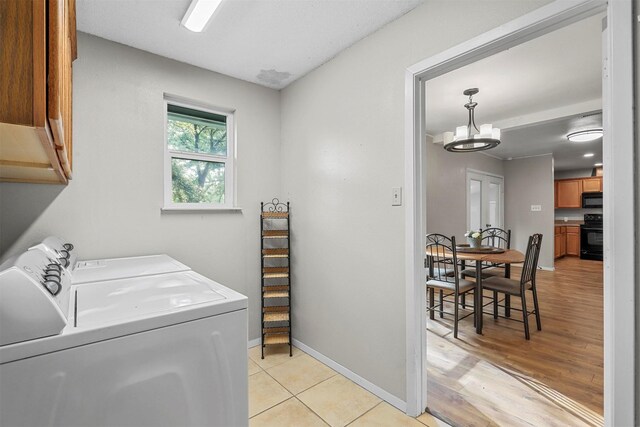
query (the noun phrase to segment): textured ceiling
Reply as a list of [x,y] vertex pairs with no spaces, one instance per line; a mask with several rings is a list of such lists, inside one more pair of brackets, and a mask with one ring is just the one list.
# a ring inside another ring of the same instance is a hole
[[423,0],[224,0],[203,33],[193,33],[179,25],[192,0],[77,0],[78,30],[170,58],[265,86],[280,89],[327,61],[346,48],[419,5]]
[[[556,169],[562,170],[592,167],[594,162],[601,161],[602,139],[583,145],[568,142],[565,135],[585,123],[579,119],[583,114],[601,109],[601,16],[594,16],[428,81],[426,85],[427,109],[426,116],[428,133],[437,137],[444,131],[454,131],[456,126],[467,125],[467,111],[463,105],[469,100],[462,93],[465,88],[476,87],[481,91],[473,99],[479,104],[476,108],[476,124],[490,123],[500,125],[509,123],[509,127],[503,127],[502,145],[486,153],[505,159],[530,156],[546,153],[554,153]],[[586,149],[594,151],[596,156],[590,159],[581,157]],[[601,116],[594,119],[602,125]],[[589,105],[585,110],[579,110],[583,105]]]

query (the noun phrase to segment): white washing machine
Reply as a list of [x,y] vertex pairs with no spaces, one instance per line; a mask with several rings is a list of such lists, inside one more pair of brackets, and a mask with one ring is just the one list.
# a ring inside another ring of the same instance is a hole
[[62,264],[71,274],[71,280],[73,284],[86,283],[130,277],[159,274],[190,270],[189,267],[165,254],[155,255],[117,258],[90,260],[79,260],[73,244],[64,242],[65,240],[55,236],[49,236],[39,244],[29,249],[32,250],[37,249],[44,252],[53,260]]
[[246,426],[248,422],[247,331],[247,301],[246,297],[192,271],[184,271],[73,285],[68,270],[51,268],[51,257],[39,250],[30,250],[0,265],[0,426]]

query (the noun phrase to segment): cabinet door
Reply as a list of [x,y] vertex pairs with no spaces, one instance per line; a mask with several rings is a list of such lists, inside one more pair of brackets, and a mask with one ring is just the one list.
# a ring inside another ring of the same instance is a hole
[[562,247],[561,242],[564,238],[564,236],[560,234],[556,234],[554,240],[554,258],[558,258],[562,256]]
[[48,37],[49,56],[48,69],[47,114],[59,160],[67,177],[71,177],[71,87],[72,77],[71,73],[72,53],[70,10],[74,3],[66,0],[49,0],[48,5],[49,18]]
[[583,179],[582,182],[583,192],[598,192],[602,191],[602,178],[600,177],[594,177],[596,178]]
[[554,208],[558,208],[558,181],[555,181],[554,184]]
[[566,238],[566,255],[579,256],[580,254],[580,236],[578,227],[568,227]]
[[581,202],[582,188],[582,179],[577,179],[575,180],[561,180],[557,181],[557,208],[580,208],[582,204]]

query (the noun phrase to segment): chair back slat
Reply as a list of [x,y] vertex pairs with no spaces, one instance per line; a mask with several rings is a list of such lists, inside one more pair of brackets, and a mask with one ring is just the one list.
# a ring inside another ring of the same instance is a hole
[[[450,238],[441,234],[434,233],[426,236],[426,245],[425,252],[427,257],[428,275],[427,280],[433,279],[445,282],[455,283],[457,287],[458,279],[458,272],[456,246],[455,241],[455,236]],[[451,254],[444,256],[447,252]]]
[[527,249],[523,266],[521,280],[521,284],[525,284],[535,280],[538,264],[539,255],[541,247],[542,238],[542,234],[535,234],[530,236],[528,242]]
[[511,235],[511,230],[506,230],[499,228],[495,227],[481,230],[481,240],[483,245],[487,246],[491,246],[503,249],[510,249]]

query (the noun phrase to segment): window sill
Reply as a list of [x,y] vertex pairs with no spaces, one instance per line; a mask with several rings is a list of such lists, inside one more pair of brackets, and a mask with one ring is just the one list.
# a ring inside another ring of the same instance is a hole
[[228,212],[232,213],[237,212],[242,212],[242,207],[204,207],[200,208],[196,207],[164,207],[160,209],[163,214],[164,212],[171,213],[217,213]]

